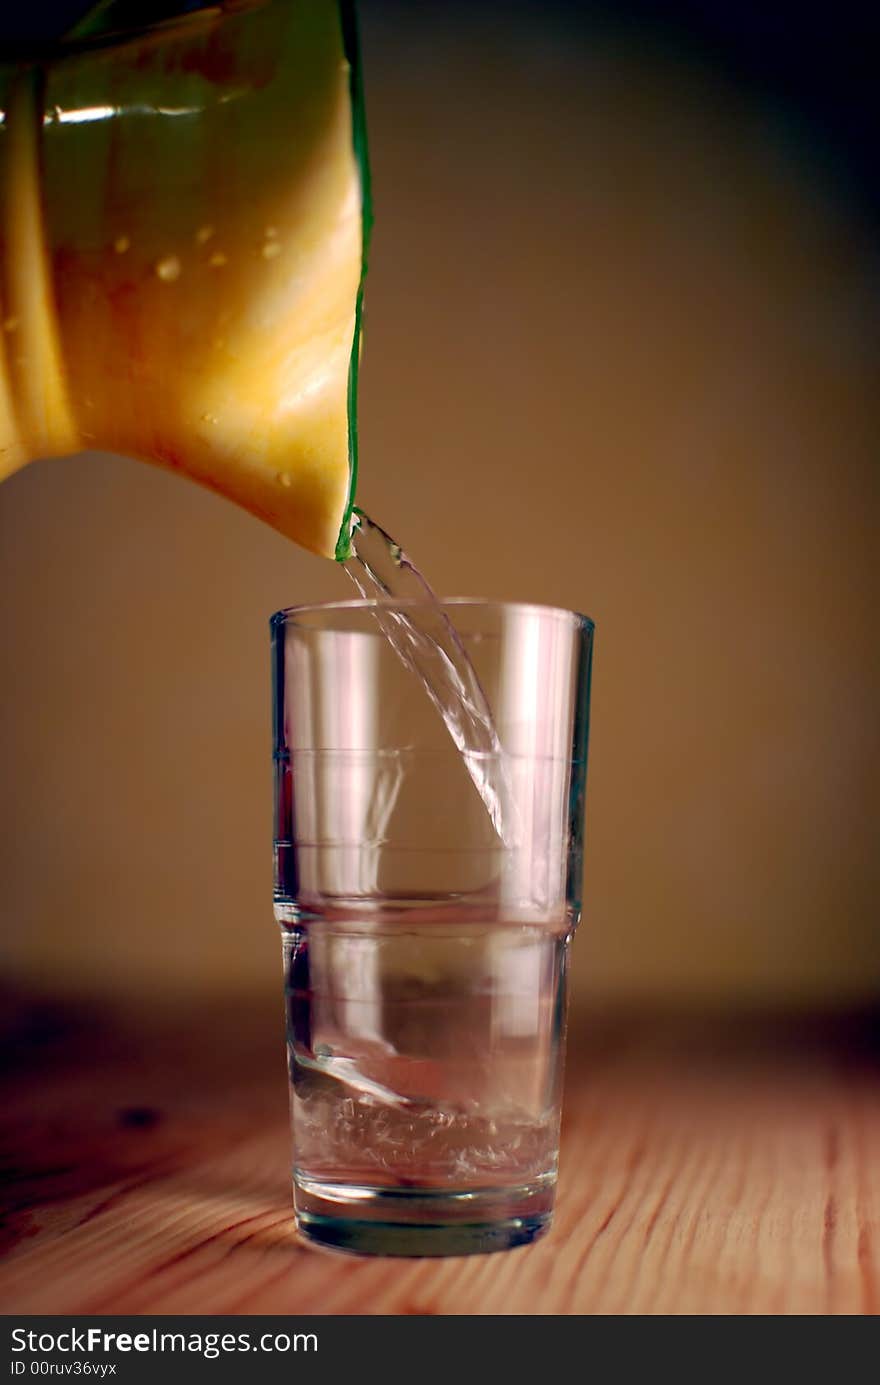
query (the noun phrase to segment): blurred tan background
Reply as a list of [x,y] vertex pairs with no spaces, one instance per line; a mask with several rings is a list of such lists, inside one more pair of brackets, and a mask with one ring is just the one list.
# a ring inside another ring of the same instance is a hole
[[[597,620],[584,922],[575,951],[575,1002],[671,1000],[860,1004],[880,995],[877,823],[876,493],[878,428],[877,241],[865,211],[818,130],[692,50],[637,28],[548,8],[367,4],[362,9],[376,213],[362,387],[362,505],[402,541],[439,591],[570,604]],[[278,947],[272,912],[267,615],[282,604],[349,595],[346,577],[213,496],[130,460],[90,456],[30,466],[0,489],[0,596],[6,675],[2,682],[4,970],[12,981],[71,993],[250,989],[276,1002]]]

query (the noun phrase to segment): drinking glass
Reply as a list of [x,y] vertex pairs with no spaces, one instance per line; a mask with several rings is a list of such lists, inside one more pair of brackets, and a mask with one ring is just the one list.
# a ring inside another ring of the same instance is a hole
[[[462,754],[447,724],[456,711],[447,687],[443,719],[431,690],[386,638],[389,629],[419,630],[431,613],[416,601],[352,601],[287,609],[272,617],[275,791],[275,916],[282,930],[293,1141],[293,1189],[297,1227],[311,1241],[354,1252],[390,1255],[455,1255],[505,1249],[530,1242],[550,1227],[557,1174],[570,941],[580,917],[592,623],[577,613],[535,605],[459,600],[442,604],[463,658],[468,657],[494,717],[495,749]],[[494,792],[501,806],[500,821],[486,807]]]

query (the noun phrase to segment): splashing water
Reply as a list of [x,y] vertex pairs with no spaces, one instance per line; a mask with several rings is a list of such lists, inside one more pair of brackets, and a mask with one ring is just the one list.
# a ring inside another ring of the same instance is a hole
[[402,663],[418,678],[444,722],[503,844],[512,845],[511,797],[503,749],[496,730],[490,705],[461,639],[430,586],[397,542],[360,510],[354,510],[351,557],[343,565],[362,597],[418,601],[411,610],[376,608],[376,621]]

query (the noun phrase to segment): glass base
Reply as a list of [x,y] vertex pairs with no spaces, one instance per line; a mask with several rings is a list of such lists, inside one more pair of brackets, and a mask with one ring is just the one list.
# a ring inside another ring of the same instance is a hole
[[512,1188],[452,1191],[420,1188],[380,1188],[321,1181],[294,1174],[294,1203],[297,1229],[304,1238],[323,1247],[363,1255],[414,1257],[460,1256],[508,1250],[531,1243],[547,1232],[552,1220],[555,1177]]

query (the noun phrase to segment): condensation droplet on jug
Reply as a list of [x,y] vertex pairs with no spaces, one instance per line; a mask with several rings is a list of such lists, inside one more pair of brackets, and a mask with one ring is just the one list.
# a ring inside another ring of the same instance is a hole
[[156,264],[155,268],[155,272],[158,278],[164,282],[172,282],[178,279],[181,273],[182,266],[178,257],[174,255],[168,255],[159,260]]

